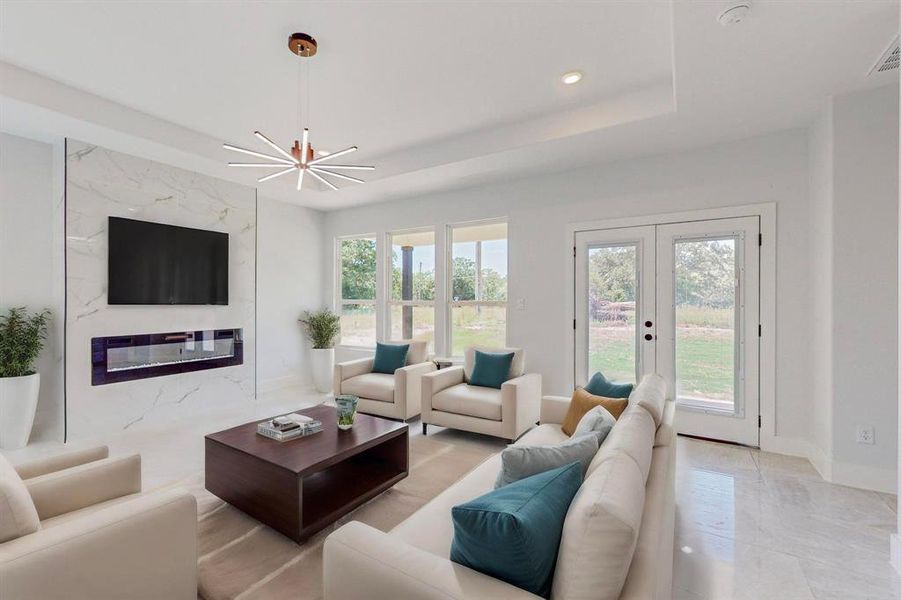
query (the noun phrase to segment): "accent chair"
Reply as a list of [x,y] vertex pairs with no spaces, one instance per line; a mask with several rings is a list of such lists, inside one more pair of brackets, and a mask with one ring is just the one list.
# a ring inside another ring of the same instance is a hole
[[141,494],[141,465],[140,454],[109,458],[107,447],[101,446],[34,460],[14,467],[0,455],[0,599],[13,600],[64,598],[197,600],[197,511],[195,498],[186,491],[175,489],[147,494]]
[[[439,370],[422,376],[422,419],[423,434],[427,434],[429,424],[490,435],[510,440],[515,440],[538,423],[541,400],[541,375],[536,373],[524,374],[524,350],[520,348],[499,348],[471,347],[464,350],[464,365]],[[469,384],[473,372],[476,350],[483,352],[514,354],[508,378],[499,389]]]
[[405,421],[421,414],[421,385],[420,380],[423,375],[436,370],[435,364],[428,360],[427,342],[419,340],[401,340],[386,342],[388,344],[409,344],[405,366],[390,374],[372,372],[374,361],[373,357],[339,363],[335,365],[334,378],[334,394],[351,394],[359,397],[358,411],[369,414]]

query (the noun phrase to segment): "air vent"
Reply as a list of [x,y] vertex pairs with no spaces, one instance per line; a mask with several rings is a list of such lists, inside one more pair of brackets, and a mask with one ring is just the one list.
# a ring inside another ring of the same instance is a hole
[[899,38],[897,35],[890,45],[886,49],[870,70],[869,75],[898,69],[901,62],[901,48],[899,48]]

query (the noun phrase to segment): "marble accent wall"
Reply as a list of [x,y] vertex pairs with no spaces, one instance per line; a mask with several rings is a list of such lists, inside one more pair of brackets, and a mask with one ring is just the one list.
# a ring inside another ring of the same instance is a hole
[[[217,412],[245,409],[250,420],[256,403],[255,301],[256,253],[256,194],[255,189],[68,139],[66,162],[66,330],[67,440],[94,438],[134,431],[165,430],[177,423],[203,418],[214,418]],[[107,304],[107,222],[109,215],[224,232],[229,233],[229,304],[225,306],[112,306]],[[243,328],[245,345],[243,365],[100,386],[91,386],[91,337],[219,328]]]

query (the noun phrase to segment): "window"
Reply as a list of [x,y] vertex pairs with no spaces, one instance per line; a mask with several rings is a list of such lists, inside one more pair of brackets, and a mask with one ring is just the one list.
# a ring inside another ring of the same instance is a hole
[[374,237],[340,238],[337,243],[338,260],[340,265],[339,297],[339,313],[341,321],[341,345],[371,347],[376,343],[376,274],[377,256],[376,241]]
[[448,270],[449,276],[448,320],[449,324],[449,345],[452,356],[462,356],[466,347],[476,345],[506,347],[507,273],[507,224],[503,222],[487,222],[477,224],[450,226],[448,233],[450,246]]
[[389,264],[388,324],[386,330],[390,340],[410,339],[428,340],[429,352],[434,352],[435,314],[434,306],[435,296],[435,232],[431,230],[427,230],[393,233],[389,234],[387,247],[390,251]]

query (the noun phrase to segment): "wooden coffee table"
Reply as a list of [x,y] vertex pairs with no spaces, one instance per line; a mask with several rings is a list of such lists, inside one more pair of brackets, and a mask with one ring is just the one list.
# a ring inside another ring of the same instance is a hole
[[218,497],[299,543],[355,508],[389,488],[408,475],[409,455],[408,425],[364,414],[357,414],[353,428],[347,431],[338,431],[336,409],[328,405],[296,411],[322,421],[323,432],[282,443],[256,434],[257,421],[208,435],[205,439],[205,488]]

